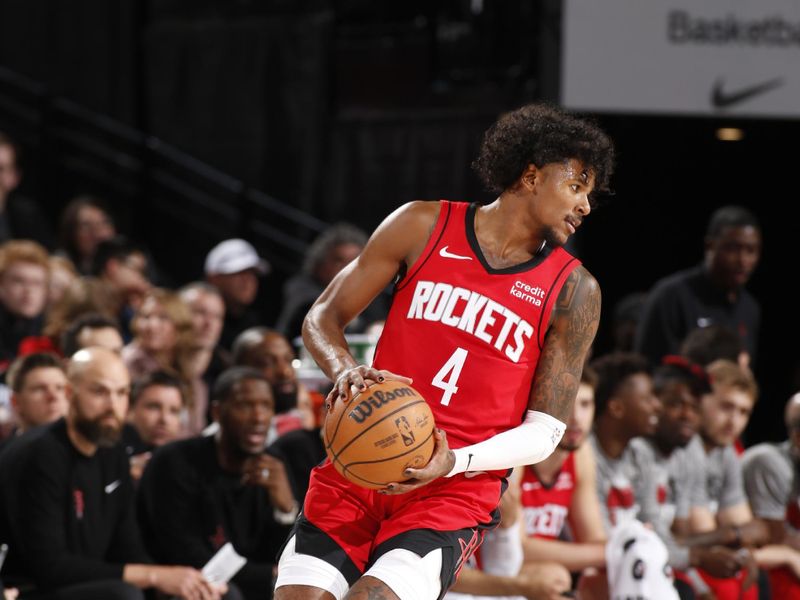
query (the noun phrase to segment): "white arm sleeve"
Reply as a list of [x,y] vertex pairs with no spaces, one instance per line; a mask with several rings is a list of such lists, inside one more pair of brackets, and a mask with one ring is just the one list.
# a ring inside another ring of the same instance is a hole
[[538,411],[528,410],[525,419],[521,425],[492,437],[480,443],[454,450],[455,464],[453,469],[445,476],[449,477],[465,472],[497,470],[538,463],[552,454],[564,434],[565,424],[549,415]]

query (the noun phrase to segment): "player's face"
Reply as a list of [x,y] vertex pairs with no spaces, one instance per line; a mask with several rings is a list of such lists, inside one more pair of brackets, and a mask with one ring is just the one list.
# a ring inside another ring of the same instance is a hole
[[265,447],[271,420],[274,414],[274,403],[272,393],[268,384],[264,381],[256,379],[244,379],[234,386],[231,397],[221,403],[219,410],[221,430],[227,444],[231,445],[243,453],[249,455],[261,453]]
[[25,377],[21,390],[14,393],[14,403],[18,417],[26,429],[52,422],[66,414],[68,406],[68,402],[66,393],[67,385],[66,375],[61,369],[54,367],[42,367],[31,370]]
[[699,426],[700,415],[699,410],[699,398],[694,395],[686,383],[678,381],[673,381],[666,384],[659,395],[662,405],[662,410],[655,436],[663,447],[671,450],[677,447],[685,447],[696,433]]
[[589,196],[594,186],[594,174],[586,169],[580,161],[573,159],[562,163],[550,163],[539,169],[534,183],[532,208],[534,221],[540,224],[540,233],[549,245],[556,247],[565,244],[569,238],[574,233],[591,210]]
[[46,269],[41,265],[29,262],[18,262],[9,265],[0,279],[0,300],[9,312],[17,316],[28,318],[36,317],[44,310],[47,299],[48,287],[48,274]]
[[758,229],[751,226],[744,227],[727,227],[722,230],[718,237],[708,242],[707,246],[706,259],[709,270],[715,278],[728,289],[737,289],[745,285],[750,278],[759,261],[761,249],[761,235]]
[[182,400],[180,392],[177,388],[169,386],[153,385],[143,390],[128,416],[128,420],[133,424],[145,444],[158,447],[177,438],[180,431],[180,420],[182,409]]
[[569,451],[575,451],[581,446],[591,429],[595,410],[594,391],[592,387],[585,383],[581,383],[573,406],[573,410],[566,429],[559,446],[562,449]]
[[712,393],[704,395],[701,401],[701,431],[705,439],[717,446],[726,446],[735,442],[741,435],[749,420],[753,408],[754,400],[747,392],[730,386],[715,385]]
[[636,373],[625,379],[616,395],[622,399],[625,410],[624,419],[629,430],[635,436],[648,436],[653,434],[658,424],[661,410],[661,402],[653,391],[651,377],[645,373]]
[[127,412],[130,383],[128,370],[119,358],[108,358],[97,359],[72,381],[72,393],[69,416],[78,431],[89,441],[100,446],[111,446],[119,440],[124,419]]

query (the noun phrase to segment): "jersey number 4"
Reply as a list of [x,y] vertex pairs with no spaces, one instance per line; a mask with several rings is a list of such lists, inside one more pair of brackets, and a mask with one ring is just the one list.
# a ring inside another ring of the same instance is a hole
[[452,396],[458,392],[457,382],[459,378],[468,354],[468,351],[462,348],[457,348],[434,377],[432,381],[432,385],[445,391],[440,402],[445,406],[449,405]]

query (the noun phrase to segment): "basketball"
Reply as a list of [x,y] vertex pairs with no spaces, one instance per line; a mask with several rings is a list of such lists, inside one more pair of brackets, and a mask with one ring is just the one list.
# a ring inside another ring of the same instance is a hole
[[342,476],[360,486],[371,489],[380,489],[392,482],[400,482],[408,478],[402,474],[407,467],[420,468],[428,463],[434,451],[434,417],[424,398],[408,384],[388,380],[370,386],[365,390],[355,395],[347,402],[337,401],[327,415],[324,424],[324,443],[328,457]]

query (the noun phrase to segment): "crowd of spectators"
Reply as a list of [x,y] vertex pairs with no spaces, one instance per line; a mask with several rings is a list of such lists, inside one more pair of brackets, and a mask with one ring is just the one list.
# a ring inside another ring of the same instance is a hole
[[[277,553],[302,506],[311,468],[325,457],[319,431],[324,390],[298,377],[295,339],[305,312],[335,275],[360,253],[368,238],[353,226],[336,224],[312,245],[303,270],[286,283],[281,314],[261,316],[253,303],[270,266],[245,239],[228,239],[210,247],[203,264],[205,278],[172,290],[159,286],[157,257],[119,231],[110,208],[97,198],[79,196],[63,210],[59,239],[48,229],[37,204],[14,193],[21,179],[15,143],[0,133],[0,519],[0,541],[9,547],[0,580],[22,598],[270,598]],[[615,350],[587,364],[565,436],[556,452],[544,462],[515,470],[503,499],[501,527],[492,532],[447,597],[598,598],[614,597],[683,598],[800,598],[800,480],[796,475],[800,444],[800,395],[790,399],[785,412],[788,441],[743,449],[740,438],[758,399],[758,386],[748,365],[757,357],[760,306],[745,287],[759,260],[761,228],[752,213],[731,205],[716,211],[709,222],[703,263],[664,278],[649,292],[624,297],[612,315]],[[228,543],[248,561],[227,585],[209,581],[201,570]],[[391,298],[382,293],[356,323],[361,331],[383,319]]]

